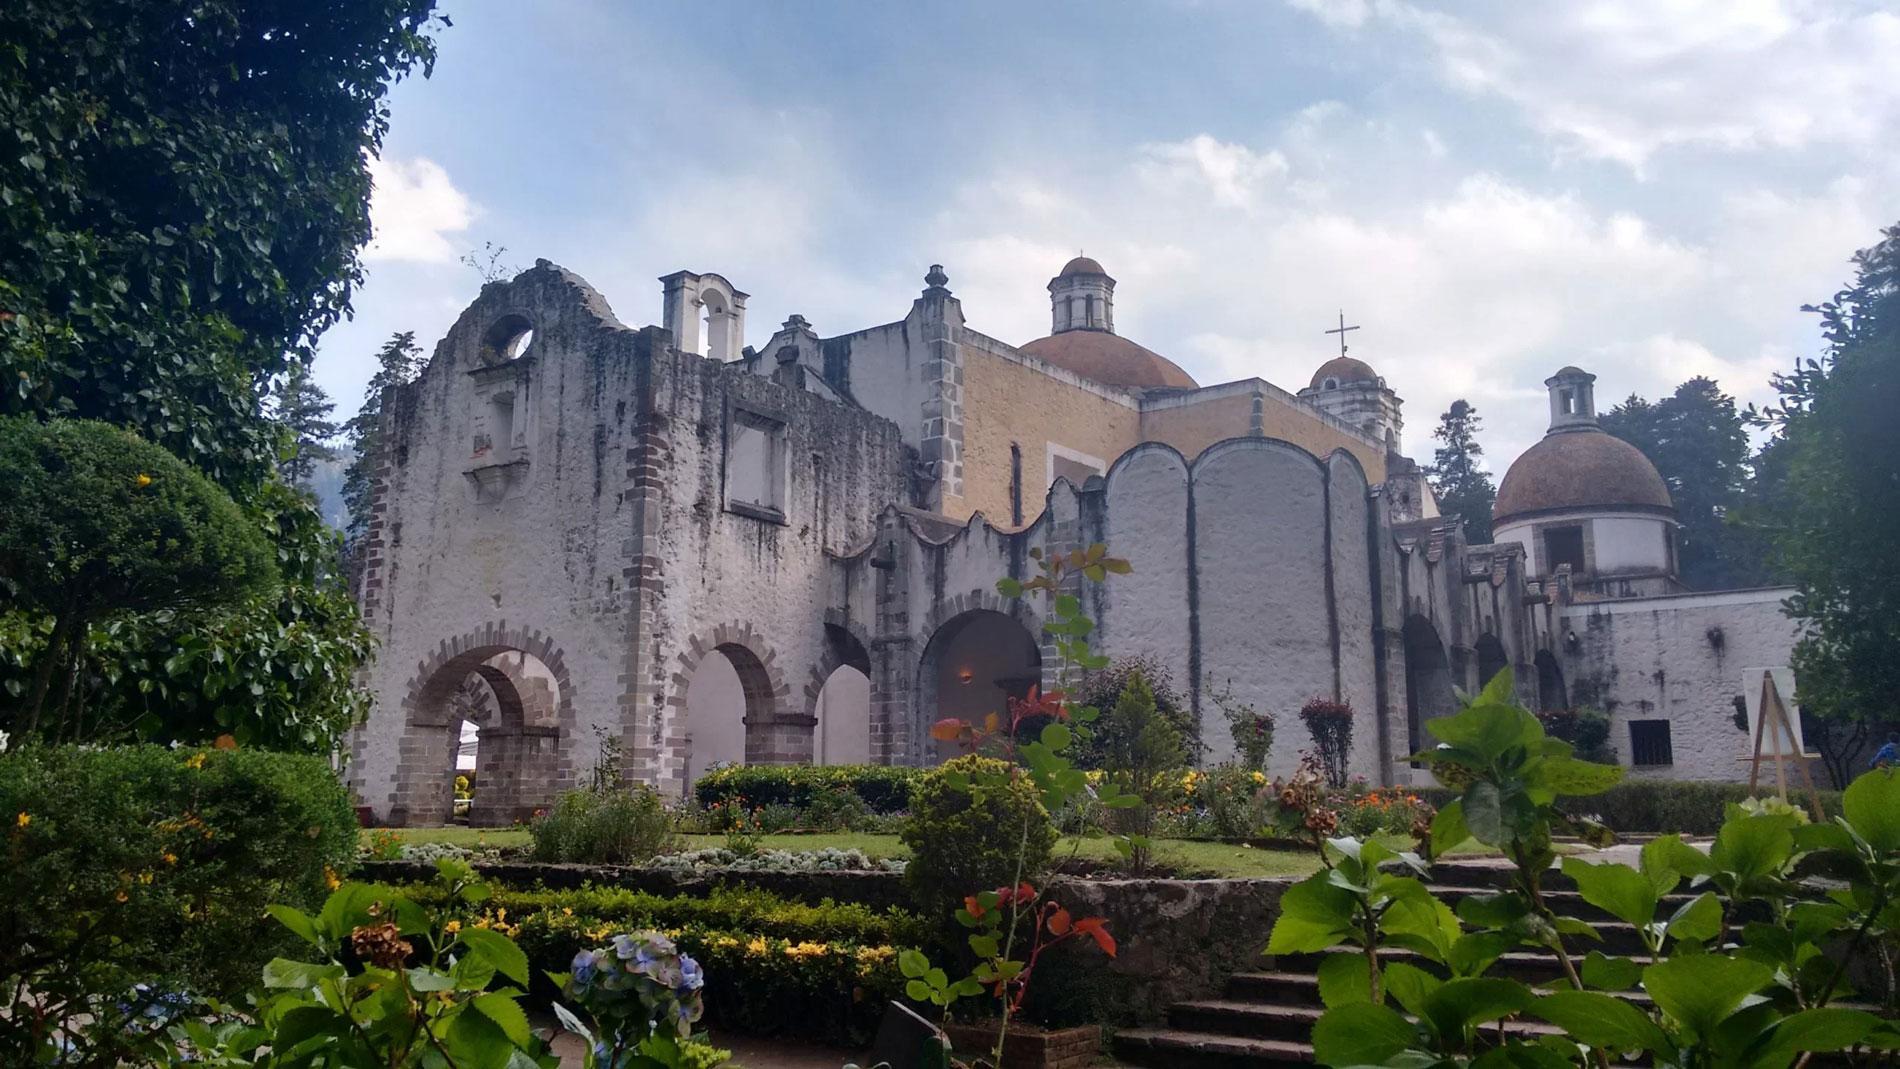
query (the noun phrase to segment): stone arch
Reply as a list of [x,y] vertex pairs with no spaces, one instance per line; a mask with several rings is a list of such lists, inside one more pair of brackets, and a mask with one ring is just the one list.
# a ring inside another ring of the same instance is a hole
[[1509,667],[1509,657],[1500,639],[1494,634],[1487,633],[1480,636],[1475,646],[1478,669],[1478,686],[1481,688],[1488,684],[1499,672]]
[[1023,696],[1033,686],[1042,685],[1045,660],[1039,623],[1020,604],[980,590],[946,601],[929,614],[917,670],[913,705],[915,720],[912,737],[918,740],[915,758],[929,764],[942,757],[929,735],[930,725],[942,717],[980,717],[990,712],[1006,714],[1006,698]]
[[750,624],[736,623],[716,625],[709,634],[693,636],[677,655],[668,701],[672,717],[680,723],[687,752],[682,754],[680,792],[688,789],[699,768],[692,758],[691,684],[707,658],[716,652],[728,662],[737,676],[742,703],[743,761],[748,764],[807,763],[811,758],[813,716],[792,711],[789,684],[785,681],[777,653]]
[[510,313],[498,317],[483,334],[477,354],[478,363],[484,366],[500,364],[524,355],[531,346],[535,332],[533,322],[521,314]]
[[1402,638],[1405,654],[1406,699],[1409,753],[1416,753],[1432,743],[1424,728],[1426,721],[1455,712],[1457,703],[1450,663],[1445,646],[1435,626],[1425,616],[1414,613],[1405,620],[1402,630]]
[[823,624],[824,644],[820,659],[814,664],[804,690],[805,708],[813,720],[814,744],[813,761],[828,764],[860,764],[871,762],[871,712],[878,701],[867,644],[856,629],[840,622]]
[[1567,688],[1561,666],[1554,654],[1548,649],[1539,650],[1535,658],[1535,666],[1537,673],[1537,699],[1539,712],[1566,710],[1570,708]]
[[[495,772],[470,817],[472,823],[507,824],[525,819],[550,801],[563,782],[563,750],[574,723],[573,690],[562,650],[538,630],[508,626],[505,621],[441,642],[430,656],[419,662],[402,701],[405,724],[388,822],[398,826],[446,822],[454,811],[454,765],[465,708],[457,705],[457,697],[471,677],[479,678],[494,697],[493,725],[483,725],[480,753],[483,774]],[[508,663],[509,655],[534,658],[546,673],[530,673]]]

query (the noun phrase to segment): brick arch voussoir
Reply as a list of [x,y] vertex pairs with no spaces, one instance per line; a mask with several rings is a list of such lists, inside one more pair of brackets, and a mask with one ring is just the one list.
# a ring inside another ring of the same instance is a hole
[[878,698],[878,687],[874,663],[870,657],[871,644],[866,631],[856,622],[845,619],[843,615],[835,610],[827,610],[825,624],[843,630],[864,654],[864,665],[857,666],[848,658],[840,656],[829,641],[825,643],[823,651],[818,659],[812,666],[803,689],[803,708],[806,716],[816,720],[818,700],[824,687],[839,668],[848,666],[859,667],[871,684],[871,700],[874,706]]
[[792,693],[776,651],[754,627],[742,622],[714,625],[711,631],[689,637],[684,647],[676,655],[668,703],[684,714],[687,686],[695,672],[707,656],[723,647],[736,647],[747,652],[761,671],[750,671],[750,666],[735,664],[748,704],[746,717],[749,727],[755,724],[753,701],[757,701],[762,712],[755,721],[760,725],[780,722],[787,717]]
[[446,691],[458,685],[467,672],[445,672],[452,662],[464,661],[470,671],[483,661],[499,653],[521,651],[535,657],[546,666],[556,682],[555,710],[557,723],[564,727],[571,725],[573,716],[573,688],[564,653],[549,637],[536,629],[525,627],[511,627],[505,621],[486,624],[482,629],[442,640],[429,656],[418,662],[416,672],[406,684],[402,706],[406,721],[415,725],[435,711],[431,708]]

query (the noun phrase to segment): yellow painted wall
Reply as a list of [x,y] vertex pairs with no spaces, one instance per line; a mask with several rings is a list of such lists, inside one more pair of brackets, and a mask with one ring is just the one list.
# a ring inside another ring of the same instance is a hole
[[960,520],[979,510],[998,525],[1010,524],[1010,445],[1016,442],[1022,453],[1024,522],[1032,521],[1042,512],[1047,486],[1049,443],[1101,458],[1107,465],[1141,441],[1141,417],[1135,408],[967,344],[963,348],[964,480],[962,497],[946,496],[943,512]]
[[[1226,438],[1249,435],[1253,400],[1252,393],[1236,392],[1230,395],[1210,398],[1199,403],[1153,409],[1142,414],[1141,439],[1170,444],[1191,461],[1209,446]],[[1359,460],[1372,484],[1384,481],[1386,468],[1384,450],[1347,434],[1305,410],[1269,394],[1263,397],[1263,435],[1294,443],[1323,459],[1336,449],[1344,448]]]

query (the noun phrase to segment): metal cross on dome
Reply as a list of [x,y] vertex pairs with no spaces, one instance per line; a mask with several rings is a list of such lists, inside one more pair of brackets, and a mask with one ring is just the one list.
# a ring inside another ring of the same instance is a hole
[[1362,329],[1357,325],[1350,326],[1346,325],[1342,309],[1339,313],[1338,327],[1324,331],[1323,333],[1339,335],[1341,357],[1346,356],[1348,349],[1345,333],[1352,330]]

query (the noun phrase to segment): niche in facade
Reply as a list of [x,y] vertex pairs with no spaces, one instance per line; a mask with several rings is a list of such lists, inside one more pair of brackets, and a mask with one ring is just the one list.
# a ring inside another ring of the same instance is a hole
[[730,512],[784,524],[788,464],[785,423],[765,414],[735,408],[728,429],[725,475],[726,505]]

